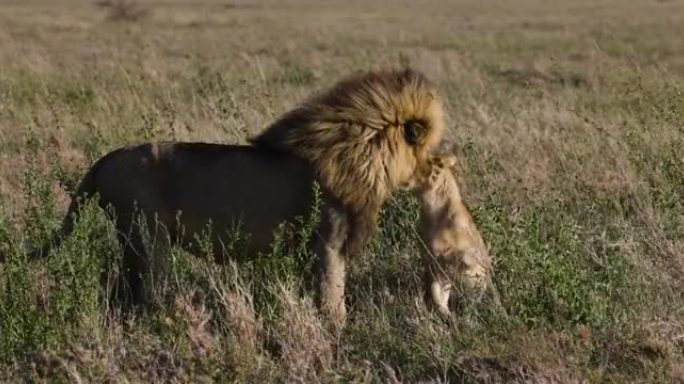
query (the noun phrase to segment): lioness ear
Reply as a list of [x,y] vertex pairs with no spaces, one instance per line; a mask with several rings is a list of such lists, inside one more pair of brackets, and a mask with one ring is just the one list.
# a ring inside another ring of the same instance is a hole
[[439,155],[435,156],[435,160],[445,168],[453,168],[457,162],[457,160],[456,156],[452,155]]
[[446,155],[445,157],[444,155],[444,160],[448,167],[452,168],[456,165],[457,161],[457,159],[455,155]]

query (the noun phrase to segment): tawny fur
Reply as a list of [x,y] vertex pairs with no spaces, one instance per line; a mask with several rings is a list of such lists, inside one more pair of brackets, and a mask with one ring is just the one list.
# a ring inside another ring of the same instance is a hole
[[425,161],[431,151],[439,143],[444,127],[444,116],[442,102],[436,90],[421,73],[411,69],[393,71],[376,71],[353,76],[338,83],[329,90],[310,99],[280,118],[263,132],[251,140],[254,145],[278,149],[298,156],[310,162],[316,171],[322,186],[350,212],[350,232],[347,241],[347,255],[360,253],[376,229],[378,217],[382,205],[395,190],[411,180],[419,164]]
[[450,313],[448,305],[450,295],[455,285],[460,288],[471,291],[484,291],[491,282],[492,267],[490,254],[468,209],[464,203],[456,180],[450,169],[456,161],[452,156],[435,156],[428,161],[418,177],[414,192],[419,196],[421,203],[421,237],[425,246],[426,270],[425,281],[428,297],[441,314],[446,315]]

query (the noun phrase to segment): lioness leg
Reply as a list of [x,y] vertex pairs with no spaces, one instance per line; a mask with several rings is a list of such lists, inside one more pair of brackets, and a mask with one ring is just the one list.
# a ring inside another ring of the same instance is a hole
[[451,314],[449,307],[449,300],[452,288],[451,284],[446,280],[439,277],[439,272],[436,273],[429,269],[426,272],[425,280],[426,286],[426,293],[428,305],[434,308],[441,317],[449,318]]
[[347,216],[342,209],[332,206],[326,206],[323,211],[323,216],[318,231],[318,237],[314,250],[318,259],[317,277],[319,286],[319,306],[322,312],[330,318],[336,326],[342,326],[346,320],[346,309],[344,300],[346,257],[342,251],[348,232],[348,223]]

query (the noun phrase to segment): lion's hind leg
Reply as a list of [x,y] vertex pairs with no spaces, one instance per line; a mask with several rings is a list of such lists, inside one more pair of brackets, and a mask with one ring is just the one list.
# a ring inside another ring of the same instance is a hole
[[117,218],[118,239],[123,251],[119,274],[114,291],[115,299],[127,307],[132,307],[150,304],[156,301],[157,295],[164,286],[164,280],[167,262],[171,248],[171,237],[166,226],[155,217],[149,218],[142,215],[137,215],[132,218],[128,217]]
[[113,297],[114,301],[121,304],[125,307],[132,307],[144,304],[145,300],[143,276],[148,269],[147,260],[147,253],[144,247],[143,237],[139,229],[132,228],[126,232],[119,229],[117,236],[123,252],[118,276],[114,288]]

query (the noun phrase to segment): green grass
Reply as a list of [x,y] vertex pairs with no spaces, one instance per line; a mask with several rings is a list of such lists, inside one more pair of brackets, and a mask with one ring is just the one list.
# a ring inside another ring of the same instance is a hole
[[[533,0],[507,2],[367,1],[341,5],[292,1],[268,3],[154,2],[139,21],[110,20],[105,10],[83,2],[35,0],[0,4],[0,260],[0,381],[265,382],[394,382],[519,382],[540,380],[668,383],[684,379],[684,130],[684,9],[679,1],[577,1],[554,4]],[[158,306],[127,319],[107,305],[120,248],[105,215],[91,204],[81,213],[75,233],[47,260],[29,261],[26,252],[44,241],[58,227],[75,186],[94,159],[121,145],[148,140],[191,140],[239,144],[308,95],[356,70],[410,64],[425,72],[445,95],[450,125],[443,149],[459,156],[458,181],[494,258],[496,293],[464,305],[454,325],[443,324],[422,302],[420,247],[414,231],[418,203],[402,194],[385,208],[381,230],[366,256],[350,263],[348,325],[340,335],[328,334],[317,315],[308,283],[313,260],[304,246],[311,224],[285,231],[272,256],[240,257],[239,240],[230,251],[235,260],[220,266],[211,261],[209,246],[196,256],[174,248]]]

